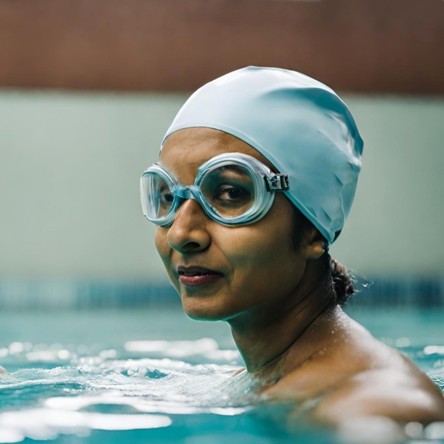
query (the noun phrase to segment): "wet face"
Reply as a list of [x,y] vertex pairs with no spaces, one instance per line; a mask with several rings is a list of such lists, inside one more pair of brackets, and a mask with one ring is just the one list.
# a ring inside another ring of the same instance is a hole
[[[303,238],[296,248],[294,240],[294,212],[292,206],[282,193],[277,193],[272,207],[265,217],[251,225],[231,227],[222,225],[210,219],[195,200],[187,200],[181,205],[171,226],[157,228],[155,242],[170,279],[181,298],[184,311],[191,317],[199,319],[236,321],[240,319],[265,320],[269,314],[283,312],[295,303],[294,296],[303,278],[307,261],[313,254],[311,244]],[[220,131],[201,128],[193,128],[176,132],[167,139],[161,154],[160,163],[174,174],[183,185],[189,185],[194,182],[196,171],[201,164],[220,153],[237,152],[251,155],[264,163],[268,163],[257,151],[238,139]]]

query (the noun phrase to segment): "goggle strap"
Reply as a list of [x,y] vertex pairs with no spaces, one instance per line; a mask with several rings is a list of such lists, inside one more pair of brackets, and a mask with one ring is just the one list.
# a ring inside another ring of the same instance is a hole
[[288,175],[284,174],[275,174],[271,176],[264,176],[265,183],[267,191],[284,191],[289,190],[289,180]]

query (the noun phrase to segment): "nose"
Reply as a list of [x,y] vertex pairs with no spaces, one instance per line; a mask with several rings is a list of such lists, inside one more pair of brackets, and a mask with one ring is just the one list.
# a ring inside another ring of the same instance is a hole
[[169,246],[180,253],[190,253],[202,251],[208,248],[211,242],[211,237],[207,229],[209,219],[198,202],[193,199],[186,199],[177,212],[173,224],[168,228],[167,239]]

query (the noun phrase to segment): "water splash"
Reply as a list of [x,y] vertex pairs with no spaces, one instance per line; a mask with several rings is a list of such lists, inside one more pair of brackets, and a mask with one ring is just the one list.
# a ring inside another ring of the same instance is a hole
[[[239,378],[234,377],[239,367],[233,363],[237,358],[237,352],[219,349],[215,341],[206,338],[195,341],[134,341],[126,343],[123,348],[72,347],[55,344],[50,346],[15,343],[1,350],[10,367],[19,367],[16,371],[0,376],[0,437],[0,442],[20,442],[25,439],[52,440],[64,434],[88,435],[95,430],[127,430],[163,428],[172,426],[174,415],[187,415],[206,414],[226,416],[238,415],[250,410],[252,398],[239,397]],[[249,391],[249,380],[243,380],[244,394]],[[204,363],[196,364],[189,362],[196,359]]]
[[[36,344],[15,342],[0,349],[1,360],[11,373],[0,375],[0,443],[19,443],[28,439],[63,442],[65,436],[78,439],[65,442],[76,443],[128,442],[203,442],[212,444],[225,442],[220,430],[230,430],[230,440],[237,439],[248,444],[292,443],[295,437],[277,436],[276,427],[268,426],[258,407],[258,399],[254,392],[254,384],[247,372],[239,372],[239,354],[233,350],[221,350],[213,339],[204,338],[194,341],[128,341],[120,347],[111,347],[98,344],[87,347],[64,344]],[[418,363],[444,391],[444,348],[440,345],[414,346],[402,338],[397,342],[398,348]],[[407,431],[416,444],[444,444],[444,426],[439,422],[424,428],[410,424]],[[303,434],[303,443],[320,442],[320,437]],[[133,439],[118,433],[144,433]],[[334,439],[330,436],[324,442],[333,443]],[[113,432],[112,438],[102,433]]]

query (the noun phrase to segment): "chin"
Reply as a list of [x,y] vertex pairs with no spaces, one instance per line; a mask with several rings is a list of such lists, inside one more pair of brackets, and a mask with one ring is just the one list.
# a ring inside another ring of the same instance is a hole
[[199,310],[189,310],[184,308],[183,310],[187,316],[194,320],[203,321],[219,321],[224,320],[227,318],[226,317],[217,313],[207,311]]
[[189,301],[184,303],[182,299],[182,308],[186,315],[192,319],[202,321],[225,321],[231,317],[232,315],[223,310],[218,310],[215,308],[204,307],[202,303],[194,304],[190,304]]

